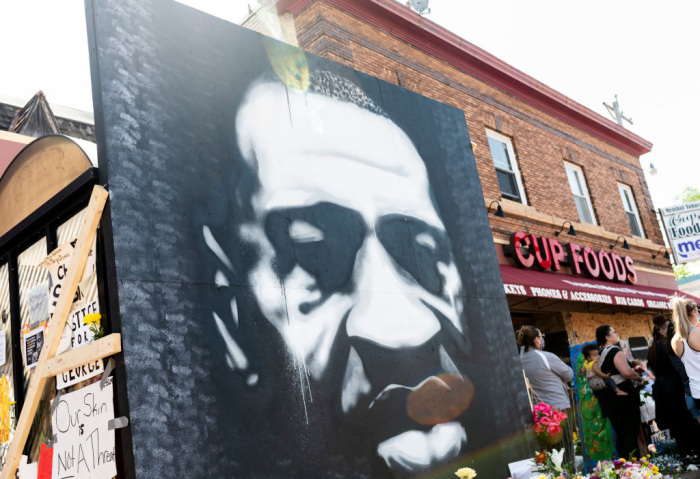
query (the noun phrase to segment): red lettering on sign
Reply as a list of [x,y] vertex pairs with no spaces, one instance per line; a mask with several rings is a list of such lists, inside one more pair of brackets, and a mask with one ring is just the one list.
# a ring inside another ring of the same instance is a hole
[[627,271],[626,280],[629,284],[636,284],[637,280],[637,273],[634,267],[633,262],[633,258],[627,255],[624,259]]
[[511,241],[512,253],[517,263],[524,267],[528,268],[532,267],[535,261],[535,258],[528,249],[527,257],[523,251],[523,247],[529,247],[531,243],[530,238],[524,232],[520,231],[512,234]]
[[570,266],[572,270],[575,274],[580,275],[581,273],[581,263],[583,262],[583,258],[580,253],[581,249],[579,245],[574,243],[569,243],[567,246],[568,253]]
[[622,282],[626,282],[626,271],[625,264],[619,254],[612,252],[611,256],[614,266],[617,281]]
[[605,278],[611,281],[615,280],[615,275],[614,266],[611,258],[609,254],[604,250],[600,250],[598,254],[600,262],[601,271]]
[[543,269],[549,269],[552,262],[548,243],[544,237],[542,242],[534,234],[530,235],[531,243],[531,249],[534,253],[534,256],[536,260],[535,265]]
[[600,268],[599,264],[598,257],[593,249],[586,245],[583,250],[583,255],[584,261],[585,271],[588,276],[592,278],[598,278],[600,274]]
[[565,261],[565,256],[564,249],[560,242],[553,238],[549,238],[548,241],[550,247],[552,263],[552,270],[556,271],[560,271],[561,267],[560,263]]

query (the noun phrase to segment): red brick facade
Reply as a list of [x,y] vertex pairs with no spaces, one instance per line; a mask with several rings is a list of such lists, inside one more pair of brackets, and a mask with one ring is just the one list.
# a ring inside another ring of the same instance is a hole
[[[489,215],[500,263],[512,263],[501,251],[511,233],[519,230],[550,237],[568,219],[578,231],[577,243],[597,249],[608,249],[621,234],[632,248],[624,253],[633,257],[639,273],[639,284],[676,289],[671,267],[662,254],[652,257],[664,244],[638,155],[650,151],[651,144],[504,63],[392,0],[280,0],[277,5],[286,26],[292,23],[295,28],[297,45],[305,50],[464,110],[487,206],[493,199],[500,202],[507,216],[503,219]],[[511,138],[527,199],[527,206],[502,198],[486,134],[488,128]],[[597,226],[580,222],[565,170],[565,161],[579,166],[584,171]],[[641,220],[644,238],[633,237],[617,186],[621,183],[631,188]]]

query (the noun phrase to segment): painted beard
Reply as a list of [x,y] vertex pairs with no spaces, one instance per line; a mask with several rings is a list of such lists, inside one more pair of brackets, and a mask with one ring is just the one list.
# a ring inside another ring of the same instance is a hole
[[337,455],[352,454],[371,457],[398,476],[421,474],[440,464],[453,460],[459,455],[467,441],[467,432],[463,425],[465,413],[474,395],[474,386],[466,374],[468,343],[452,323],[435,310],[442,329],[428,341],[418,347],[389,349],[366,340],[347,337],[345,326],[340,328],[334,346],[332,358],[321,381],[311,381],[311,388],[316,390],[315,401],[332,403],[333,428],[337,428],[337,433],[331,434],[331,448]]

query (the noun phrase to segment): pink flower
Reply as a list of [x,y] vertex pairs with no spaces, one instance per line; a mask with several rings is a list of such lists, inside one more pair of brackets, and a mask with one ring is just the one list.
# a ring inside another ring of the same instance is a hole
[[542,433],[545,429],[544,426],[543,426],[539,424],[535,424],[534,428],[534,432],[537,434],[538,434]]
[[559,433],[561,430],[561,428],[557,425],[551,425],[547,427],[547,431],[550,435],[554,435]]
[[545,426],[547,426],[551,424],[551,419],[548,417],[542,417],[539,422],[539,424],[541,424]]

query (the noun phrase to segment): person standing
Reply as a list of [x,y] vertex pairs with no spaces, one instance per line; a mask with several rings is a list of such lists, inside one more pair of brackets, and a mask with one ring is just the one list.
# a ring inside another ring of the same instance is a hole
[[596,328],[596,339],[601,350],[600,361],[602,373],[609,374],[620,390],[627,392],[627,396],[621,396],[608,389],[600,391],[598,398],[601,408],[608,416],[616,434],[616,447],[619,457],[628,458],[635,450],[639,451],[637,440],[641,423],[640,406],[639,383],[641,376],[631,368],[624,353],[619,346],[619,337],[613,327],[605,324]]
[[573,378],[573,370],[557,356],[549,352],[543,351],[545,344],[545,335],[538,329],[533,326],[524,325],[517,332],[517,341],[521,349],[520,357],[523,370],[536,396],[544,403],[562,410],[568,416],[563,425],[563,434],[562,441],[553,448],[564,448],[567,462],[574,464],[573,425],[574,419],[569,398],[567,383]]
[[656,405],[656,422],[660,430],[669,429],[672,438],[676,439],[681,454],[685,456],[700,452],[700,427],[686,407],[684,396],[684,381],[678,369],[673,363],[679,359],[671,349],[668,338],[674,336],[675,330],[673,325],[662,313],[654,317],[653,342],[650,348],[648,366],[654,373],[656,379],[652,387],[652,395]]

